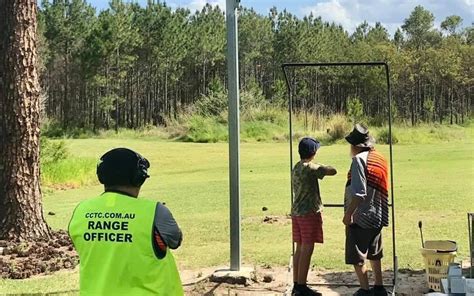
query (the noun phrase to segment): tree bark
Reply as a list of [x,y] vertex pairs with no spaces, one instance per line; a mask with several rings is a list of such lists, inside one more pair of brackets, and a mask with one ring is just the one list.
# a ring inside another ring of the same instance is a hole
[[24,240],[50,236],[50,231],[44,219],[42,208],[42,196],[40,188],[39,147],[39,99],[40,89],[36,67],[37,58],[36,45],[36,19],[37,5],[35,0],[0,0],[0,131],[0,239],[19,239]]
[[62,106],[63,120],[63,129],[67,129],[69,126],[69,114],[70,110],[69,105],[69,49],[68,42],[66,39],[65,45],[65,49],[64,62],[65,60],[64,69],[64,85],[63,102]]

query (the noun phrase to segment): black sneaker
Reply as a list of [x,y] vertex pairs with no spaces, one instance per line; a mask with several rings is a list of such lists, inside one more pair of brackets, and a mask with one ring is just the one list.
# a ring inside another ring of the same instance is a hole
[[301,294],[299,290],[298,290],[296,286],[294,286],[291,293],[291,296],[301,296]]
[[306,296],[322,296],[322,294],[321,293],[314,290],[313,290],[307,286],[303,286],[300,293],[302,293],[299,295]]
[[377,296],[388,296],[388,293],[386,289],[384,288],[386,287],[379,287],[375,288],[371,288],[370,291],[372,295]]
[[371,291],[362,289],[360,289],[354,293],[353,296],[370,296],[372,295]]

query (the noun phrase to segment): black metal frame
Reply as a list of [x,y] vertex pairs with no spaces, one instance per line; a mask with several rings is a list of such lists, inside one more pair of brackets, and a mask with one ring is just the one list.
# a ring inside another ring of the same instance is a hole
[[[394,192],[393,169],[392,129],[392,107],[391,96],[390,73],[389,65],[385,62],[331,62],[329,63],[285,63],[281,66],[283,71],[288,90],[289,104],[288,103],[289,121],[289,132],[290,154],[290,167],[291,199],[291,205],[293,205],[294,198],[292,176],[291,172],[293,165],[293,128],[292,117],[293,107],[292,88],[286,69],[288,68],[319,67],[353,67],[357,66],[370,67],[384,67],[386,76],[387,93],[387,97],[389,109],[388,121],[389,125],[389,145],[390,157],[389,161],[390,165],[390,180],[391,204],[389,205],[392,209],[391,214],[392,212],[392,232],[393,264],[394,275],[393,282],[394,294],[397,281],[398,265],[398,261],[396,253],[395,213]],[[339,208],[344,207],[344,204],[326,204],[325,207]],[[292,242],[292,253],[294,256],[294,245]],[[342,283],[340,285],[348,285]]]
[[470,259],[470,272],[469,270],[470,278],[472,279],[474,275],[474,213],[467,213],[468,221],[468,235],[469,239]]

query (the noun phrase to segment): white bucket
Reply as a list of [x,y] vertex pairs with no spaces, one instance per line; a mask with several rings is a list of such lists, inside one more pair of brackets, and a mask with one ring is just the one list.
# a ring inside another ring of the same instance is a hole
[[474,296],[474,279],[466,279],[465,282],[466,292],[466,296]]

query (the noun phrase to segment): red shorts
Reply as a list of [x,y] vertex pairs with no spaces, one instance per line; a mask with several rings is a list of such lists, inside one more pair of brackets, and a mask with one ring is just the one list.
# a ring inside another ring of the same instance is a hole
[[316,213],[312,212],[302,216],[292,216],[292,223],[293,241],[302,244],[306,244],[323,243],[323,225],[322,216],[320,212]]

